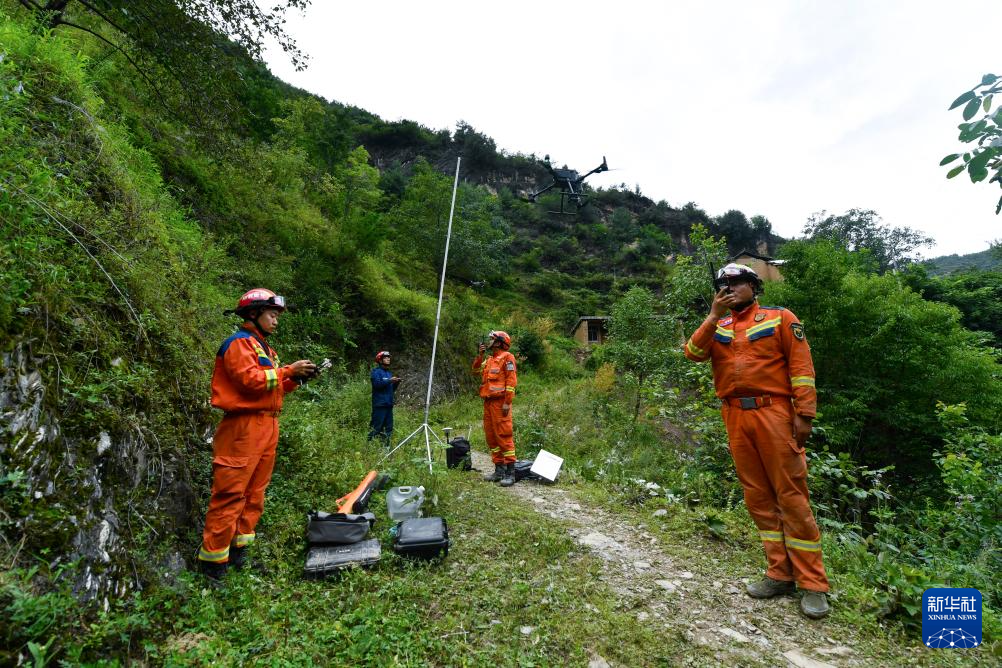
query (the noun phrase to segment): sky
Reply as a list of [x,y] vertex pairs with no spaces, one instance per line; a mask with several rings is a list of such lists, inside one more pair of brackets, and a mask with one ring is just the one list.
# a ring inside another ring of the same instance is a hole
[[645,195],[677,207],[693,201],[714,217],[732,209],[769,218],[777,235],[798,237],[812,212],[842,213],[851,208],[874,209],[888,226],[913,228],[935,238],[936,246],[922,251],[925,257],[983,251],[1002,234],[1002,217],[993,214],[1001,191],[996,184],[972,184],[965,174],[948,181],[939,160],[960,148],[956,127],[962,120],[959,110],[947,111],[950,103],[987,73],[1002,70],[992,29],[1002,23],[1002,2],[963,0],[923,3],[905,0],[818,2],[799,0],[684,2],[595,2],[553,3],[512,0],[506,3],[373,1],[354,3],[315,0],[305,14],[290,12],[286,28],[311,59],[308,69],[297,73],[279,48],[268,48],[265,59],[275,76],[330,100],[361,107],[389,121],[408,119],[437,130],[464,120],[509,152],[551,156],[554,163],[587,172],[606,156],[613,171],[589,177],[591,186],[637,185]]

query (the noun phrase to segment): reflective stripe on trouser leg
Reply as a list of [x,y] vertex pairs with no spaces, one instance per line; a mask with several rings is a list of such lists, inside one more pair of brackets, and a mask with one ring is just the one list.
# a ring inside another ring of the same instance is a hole
[[247,546],[254,542],[255,536],[254,532],[249,534],[238,534],[234,537],[233,542],[234,547],[242,548]]
[[498,465],[505,463],[501,454],[501,449],[495,429],[495,422],[492,417],[491,407],[494,402],[491,400],[484,400],[483,426],[486,442],[493,464]]
[[[829,587],[820,549],[820,535],[810,506],[806,480],[807,474],[806,459],[793,438],[793,421],[792,406],[785,401],[755,410],[748,410],[727,406],[722,409],[731,444],[731,453],[744,490],[746,505],[759,530],[769,565],[767,575],[778,580],[795,580],[799,588],[817,591],[828,591]],[[783,537],[777,541],[777,533]]]
[[515,444],[513,438],[513,428],[512,411],[506,416],[502,415],[503,399],[493,399],[485,403],[485,415],[489,412],[492,423],[492,429],[496,445],[499,449],[498,458],[493,458],[495,464],[510,464],[516,462],[515,451]]

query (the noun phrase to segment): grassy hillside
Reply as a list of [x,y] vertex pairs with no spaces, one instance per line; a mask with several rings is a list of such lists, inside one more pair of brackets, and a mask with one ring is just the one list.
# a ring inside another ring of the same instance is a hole
[[[193,114],[169,106],[176,82],[158,79],[167,104],[109,44],[77,30],[42,28],[16,1],[0,0],[0,412],[7,428],[0,442],[0,639],[0,662],[78,665],[150,664],[561,665],[601,656],[618,665],[773,663],[779,655],[716,649],[699,641],[705,616],[726,616],[724,604],[679,606],[664,625],[638,624],[638,610],[567,518],[531,511],[532,502],[439,467],[428,475],[417,450],[405,450],[383,467],[400,483],[422,484],[452,527],[456,548],[444,564],[418,568],[388,555],[378,569],[321,583],[301,581],[303,514],[343,495],[382,455],[363,440],[368,412],[366,370],[374,350],[391,349],[403,382],[397,434],[407,434],[421,419],[452,180],[446,172],[459,154],[464,162],[442,320],[431,423],[463,429],[479,420],[469,362],[480,338],[492,327],[512,332],[520,365],[516,439],[525,456],[544,446],[567,460],[560,488],[575,503],[614,515],[679,563],[671,568],[700,570],[689,600],[715,599],[714,581],[736,587],[759,568],[759,553],[729,460],[708,370],[680,359],[677,342],[705,314],[706,268],[697,259],[778,239],[737,211],[713,219],[692,203],[679,209],[624,189],[599,190],[575,217],[552,215],[553,197],[532,206],[519,197],[546,177],[534,157],[498,154],[490,138],[463,124],[451,133],[381,118],[289,88],[247,58],[236,63],[243,86],[234,115]],[[924,301],[896,277],[862,274],[850,255],[793,244],[787,284],[769,291],[808,316],[811,338],[828,373],[811,461],[811,484],[838,595],[831,631],[858,642],[861,661],[965,662],[967,656],[919,654],[915,598],[931,585],[981,586],[987,600],[985,653],[999,649],[998,518],[992,511],[1002,476],[997,365],[986,340],[960,327],[958,310]],[[253,556],[264,569],[236,575],[224,591],[210,590],[191,572],[208,495],[214,414],[207,402],[208,379],[216,348],[238,323],[221,315],[246,288],[267,285],[294,302],[274,343],[284,359],[331,357],[336,368],[289,399],[275,478]],[[608,349],[584,351],[564,335],[579,315],[610,313],[647,303],[668,324],[655,339],[622,331]],[[922,477],[909,486],[890,472],[891,456],[918,463]]]
[[981,252],[962,255],[954,254],[932,258],[923,262],[931,275],[941,276],[961,272],[974,270],[987,271],[998,271],[1002,266],[1002,262],[997,251],[990,249]]

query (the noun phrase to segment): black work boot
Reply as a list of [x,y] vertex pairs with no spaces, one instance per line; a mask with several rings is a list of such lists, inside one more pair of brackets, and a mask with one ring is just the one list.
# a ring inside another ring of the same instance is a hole
[[813,619],[819,619],[823,618],[829,614],[829,606],[825,592],[820,592],[805,590],[800,602],[800,608],[804,615]]
[[761,581],[748,583],[745,588],[749,596],[758,599],[766,599],[787,594],[792,594],[795,590],[795,585],[793,582],[776,580],[769,577],[764,577]]
[[234,546],[230,548],[229,555],[229,565],[236,570],[241,570],[247,562],[247,546],[239,547]]
[[508,487],[512,486],[515,482],[514,477],[514,464],[507,464],[505,468],[503,476],[500,482],[500,486],[504,487]]
[[483,477],[484,481],[491,482],[496,482],[501,481],[504,477],[505,472],[505,468],[503,464],[495,464],[495,468],[494,473],[488,474]]
[[199,560],[199,571],[210,580],[211,584],[216,587],[222,586],[223,579],[227,571],[228,565],[226,562],[212,562]]

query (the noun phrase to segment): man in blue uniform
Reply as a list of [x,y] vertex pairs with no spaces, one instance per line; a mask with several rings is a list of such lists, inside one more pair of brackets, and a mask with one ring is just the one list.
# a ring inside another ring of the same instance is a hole
[[393,410],[395,390],[400,381],[399,377],[394,376],[389,370],[391,359],[390,351],[380,351],[376,356],[377,365],[372,371],[370,375],[372,390],[372,416],[370,422],[370,429],[368,440],[378,437],[388,446],[392,437],[393,423]]

